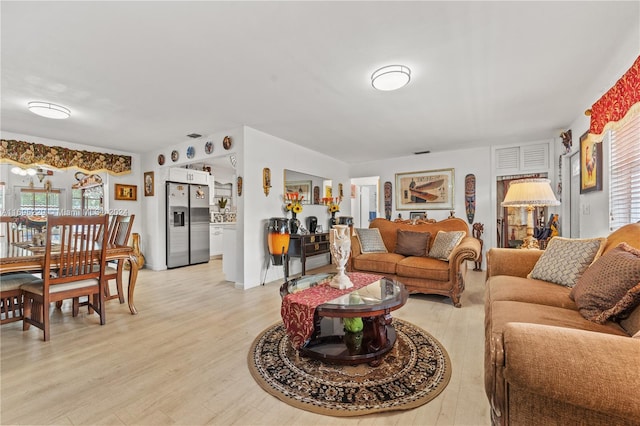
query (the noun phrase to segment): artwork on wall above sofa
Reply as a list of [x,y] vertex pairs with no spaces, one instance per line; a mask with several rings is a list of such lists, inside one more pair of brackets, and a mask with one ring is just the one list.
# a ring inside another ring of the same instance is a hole
[[454,206],[454,168],[425,171],[399,173],[395,175],[396,179],[396,210],[425,210],[440,209],[451,210]]

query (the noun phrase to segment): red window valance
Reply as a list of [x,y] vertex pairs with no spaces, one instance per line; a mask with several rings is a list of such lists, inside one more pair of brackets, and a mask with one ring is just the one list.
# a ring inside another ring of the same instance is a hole
[[131,173],[132,156],[77,150],[56,146],[50,146],[22,141],[0,139],[0,163],[11,163],[24,166],[46,165],[59,169],[73,168],[88,173],[106,172],[116,176]]
[[597,101],[593,105],[591,109],[590,127],[589,132],[591,137],[597,137],[601,139],[602,134],[617,124],[622,125],[622,122],[629,118],[636,113],[640,113],[640,55],[629,70]]

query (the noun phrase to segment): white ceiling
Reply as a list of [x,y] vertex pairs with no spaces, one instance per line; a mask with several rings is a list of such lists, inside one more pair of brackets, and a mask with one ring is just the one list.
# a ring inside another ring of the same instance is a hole
[[[246,125],[351,163],[403,156],[422,150],[440,151],[482,145],[538,140],[556,137],[613,82],[605,71],[618,43],[640,33],[640,2],[150,2],[1,2],[2,130],[89,145],[143,153],[185,141],[187,133],[211,134]],[[405,64],[413,70],[410,85],[396,92],[378,92],[371,87],[370,76],[375,69],[388,64]],[[25,107],[31,99],[59,103],[73,110],[69,120],[51,120],[32,115]]]

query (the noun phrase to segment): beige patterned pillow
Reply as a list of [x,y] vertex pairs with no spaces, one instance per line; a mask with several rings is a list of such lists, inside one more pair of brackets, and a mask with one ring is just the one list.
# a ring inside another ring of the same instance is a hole
[[386,253],[388,252],[385,245],[380,233],[379,229],[375,228],[356,228],[355,231],[357,236],[360,243],[362,253]]
[[531,272],[527,277],[555,283],[568,287],[573,287],[584,272],[599,256],[603,250],[606,238],[580,239],[573,239],[558,237],[554,237],[549,242],[545,251],[540,257]]
[[570,296],[575,302],[581,314],[587,319],[601,324],[611,319],[628,316],[631,310],[640,303],[640,251],[625,243],[621,243],[613,249],[609,251],[588,268],[571,291]]
[[442,231],[438,231],[433,244],[429,252],[428,257],[435,258],[448,261],[452,252],[460,243],[466,234],[464,231],[452,231],[448,232]]

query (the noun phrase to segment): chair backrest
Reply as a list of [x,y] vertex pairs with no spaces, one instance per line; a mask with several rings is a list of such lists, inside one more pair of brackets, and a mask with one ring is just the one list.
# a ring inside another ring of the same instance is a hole
[[108,243],[118,245],[126,245],[129,239],[135,215],[125,216],[127,215],[117,215],[114,220],[110,222]]
[[44,271],[56,270],[56,274],[43,274],[44,293],[49,294],[48,286],[89,279],[101,279],[105,266],[107,243],[107,233],[103,232],[100,239],[101,227],[106,229],[108,222],[108,216],[59,216],[49,215],[47,221],[48,230],[56,227],[59,231],[59,242],[52,232],[47,232],[44,266]]
[[2,232],[3,237],[5,237],[8,244],[9,244],[13,241],[11,240],[12,234],[12,224],[15,223],[14,218],[10,216],[0,216],[0,226],[2,226],[1,232]]
[[107,233],[107,237],[108,243],[110,240],[110,235],[115,224],[117,217],[117,215],[110,215],[108,219],[108,226],[106,227],[101,227],[100,232],[98,233],[96,241],[101,241],[105,232]]
[[34,235],[38,230],[25,224],[19,226],[15,217],[7,216],[0,216],[0,223],[3,224],[3,233],[6,237],[7,243],[10,244],[16,242],[28,242],[32,241]]

